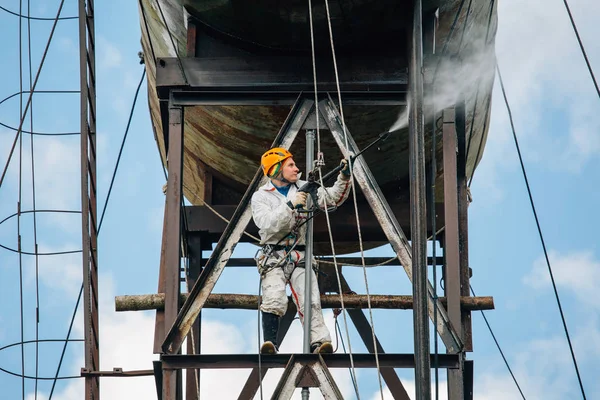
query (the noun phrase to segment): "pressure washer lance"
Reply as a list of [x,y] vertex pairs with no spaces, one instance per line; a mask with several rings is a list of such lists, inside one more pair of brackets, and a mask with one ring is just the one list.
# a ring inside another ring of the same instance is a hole
[[[308,173],[307,182],[298,189],[298,192],[307,192],[311,197],[313,205],[313,208],[309,210],[302,209],[302,205],[297,205],[298,212],[313,212],[318,202],[317,190],[320,186],[315,173],[313,169]],[[378,143],[387,139],[391,133],[398,132],[399,129],[392,131],[387,131],[379,134],[377,139],[370,143],[366,147],[356,154],[351,156],[350,159],[349,166],[353,165],[356,158]],[[322,177],[322,181],[325,182],[332,178],[344,168],[344,164],[340,163],[337,167],[330,171]]]

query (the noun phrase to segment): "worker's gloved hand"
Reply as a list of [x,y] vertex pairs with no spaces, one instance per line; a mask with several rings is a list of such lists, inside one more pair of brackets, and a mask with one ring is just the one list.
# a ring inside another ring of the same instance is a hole
[[297,192],[293,201],[289,201],[288,204],[292,209],[301,208],[306,208],[307,199],[308,193],[306,192]]
[[347,180],[348,180],[351,174],[350,171],[350,167],[349,163],[347,159],[342,159],[340,163],[340,165],[342,168],[340,172],[341,174],[342,179]]

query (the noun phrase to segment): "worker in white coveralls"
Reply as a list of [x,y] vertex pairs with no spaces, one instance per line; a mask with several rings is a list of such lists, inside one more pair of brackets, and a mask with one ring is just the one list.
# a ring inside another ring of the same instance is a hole
[[[288,302],[285,283],[289,283],[293,300],[297,307],[301,323],[304,324],[305,264],[305,243],[307,214],[300,211],[306,208],[307,193],[297,191],[306,182],[299,180],[299,171],[290,152],[283,148],[273,148],[262,154],[261,163],[264,174],[271,179],[253,194],[251,203],[253,219],[259,230],[262,248],[257,252],[256,259],[261,278],[262,300],[261,307],[264,342],[260,350],[262,354],[276,354],[278,350],[277,334],[281,317],[286,313]],[[320,296],[315,272],[311,269],[312,277],[311,297],[312,301],[311,324],[311,352],[328,353],[333,352],[330,334],[325,324],[320,303]],[[340,206],[347,198],[350,190],[350,170],[346,160],[342,160],[343,167],[334,185],[328,188],[318,187],[319,208],[323,209],[325,199],[328,207]]]

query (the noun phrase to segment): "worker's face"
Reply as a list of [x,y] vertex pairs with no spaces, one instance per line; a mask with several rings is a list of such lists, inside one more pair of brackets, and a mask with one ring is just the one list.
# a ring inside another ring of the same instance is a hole
[[285,179],[291,183],[294,183],[298,181],[298,176],[299,170],[294,161],[291,157],[284,161],[283,168],[283,172],[282,174]]

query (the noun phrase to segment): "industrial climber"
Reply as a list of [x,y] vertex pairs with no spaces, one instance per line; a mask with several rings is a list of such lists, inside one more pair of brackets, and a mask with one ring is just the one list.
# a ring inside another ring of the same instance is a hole
[[[297,307],[301,323],[304,324],[305,260],[306,213],[307,193],[297,191],[306,182],[299,180],[299,171],[290,152],[283,148],[273,148],[262,154],[261,165],[264,173],[270,180],[253,194],[251,203],[254,222],[259,229],[262,248],[257,252],[256,261],[261,278],[262,300],[261,306],[264,343],[260,350],[262,354],[276,354],[278,350],[277,334],[281,317],[285,314],[288,303],[285,284],[289,283],[293,300]],[[330,334],[324,322],[320,301],[320,296],[315,272],[311,270],[312,275],[311,300],[311,351],[318,353],[333,353]],[[326,203],[328,208],[339,206],[347,199],[350,189],[350,169],[346,160],[342,160],[342,168],[334,185],[328,188],[318,187],[318,207],[323,209]]]

